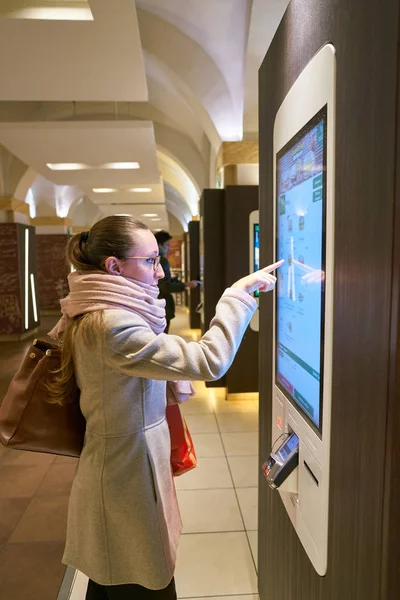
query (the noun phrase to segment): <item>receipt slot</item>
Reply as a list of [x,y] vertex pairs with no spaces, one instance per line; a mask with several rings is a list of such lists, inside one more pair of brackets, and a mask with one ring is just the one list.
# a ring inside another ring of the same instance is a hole
[[283,434],[290,434],[288,441],[298,439],[296,450],[298,465],[281,485],[276,485],[287,471],[287,461],[291,455],[282,456],[282,449],[275,455],[270,455],[271,465],[267,464],[269,483],[275,485],[298,536],[317,573],[322,576],[326,574],[328,545],[331,391],[333,310],[334,234],[335,100],[335,50],[329,43],[313,58],[293,85],[278,111],[274,127],[274,224],[276,239],[274,261],[285,259],[285,263],[277,272],[278,278],[274,300],[274,332],[272,408],[272,439],[276,440]]

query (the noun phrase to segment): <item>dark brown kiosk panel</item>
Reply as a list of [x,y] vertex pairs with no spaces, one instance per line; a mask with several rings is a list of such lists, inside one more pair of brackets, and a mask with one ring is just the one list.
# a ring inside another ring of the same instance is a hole
[[[224,191],[215,189],[204,189],[200,199],[200,276],[202,283],[200,293],[202,305],[201,316],[201,323],[202,333],[206,332],[215,313],[215,307],[225,288],[224,214]],[[225,376],[218,381],[206,383],[207,387],[220,387],[225,386]]]
[[355,2],[344,0],[291,0],[260,70],[259,132],[260,168],[260,226],[265,236],[261,245],[261,265],[272,262],[274,249],[273,208],[274,122],[280,106],[300,74],[316,53],[329,41],[336,50],[336,95],[333,320],[331,412],[330,480],[327,569],[324,577],[317,574],[296,534],[278,493],[269,488],[260,466],[271,451],[273,338],[275,334],[272,326],[273,294],[260,297],[260,426],[258,573],[260,600],[398,600],[400,596],[400,452],[400,344],[399,340],[400,250],[400,139],[399,19],[400,9],[398,0]]
[[[225,277],[225,286],[227,287],[249,273],[249,214],[259,208],[259,186],[227,186],[225,190]],[[249,327],[246,332],[240,347],[232,365],[227,374],[226,386],[228,394],[258,392],[258,332],[254,331]]]
[[[203,190],[200,206],[200,256],[202,282],[201,299],[203,303],[203,319],[202,326],[203,332],[207,329],[211,320],[214,316],[216,305],[224,290],[240,278],[249,273],[249,214],[258,209],[258,186],[229,186],[222,190]],[[238,353],[226,376],[217,382],[207,382],[207,387],[226,386],[228,394],[258,392],[258,333],[248,328]]]
[[[189,281],[200,281],[200,221],[192,221],[188,224],[187,247],[187,255],[188,277]],[[196,309],[198,308],[200,301],[200,288],[196,287],[188,290],[189,300],[189,320],[190,328],[195,329],[199,329],[201,326],[201,319],[200,314]]]

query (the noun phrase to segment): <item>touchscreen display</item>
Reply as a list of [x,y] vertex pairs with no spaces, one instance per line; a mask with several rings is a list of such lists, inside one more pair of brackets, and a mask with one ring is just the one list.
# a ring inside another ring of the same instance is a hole
[[[253,272],[260,270],[260,228],[259,224],[254,224],[253,237]],[[257,297],[259,296],[259,292],[257,289],[253,294]]]
[[327,120],[325,107],[278,153],[276,167],[277,206],[276,210],[277,260],[284,258],[286,263],[277,271],[276,334],[276,383],[287,396],[292,399],[316,428],[321,431],[322,419],[323,344],[324,320],[325,238],[326,174],[326,134]]

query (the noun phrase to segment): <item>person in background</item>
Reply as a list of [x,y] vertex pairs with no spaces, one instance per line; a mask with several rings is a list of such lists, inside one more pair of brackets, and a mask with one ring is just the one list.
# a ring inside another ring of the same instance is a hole
[[170,322],[175,316],[175,302],[172,294],[182,292],[187,288],[194,288],[201,284],[199,281],[190,281],[185,283],[171,276],[170,264],[166,256],[168,254],[172,237],[168,232],[162,230],[154,234],[159,247],[160,263],[165,275],[158,283],[160,293],[158,298],[166,300],[166,317],[167,325],[164,333],[169,333]]

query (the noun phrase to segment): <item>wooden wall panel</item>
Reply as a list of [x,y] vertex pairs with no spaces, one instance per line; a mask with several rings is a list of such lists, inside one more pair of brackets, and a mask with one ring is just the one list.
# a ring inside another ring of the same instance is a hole
[[[199,281],[200,279],[200,221],[191,221],[188,225],[188,229],[189,241],[188,245],[189,257],[189,269],[188,280]],[[197,329],[201,327],[201,323],[200,314],[195,310],[200,302],[200,286],[189,290],[189,316],[190,328]]]
[[[399,556],[399,532],[384,536],[383,524],[385,502],[384,467],[387,457],[388,382],[392,295],[393,209],[394,205],[397,59],[399,4],[396,0],[362,2],[343,0],[292,0],[260,70],[260,218],[262,231],[271,233],[261,237],[261,262],[267,264],[272,258],[274,236],[271,228],[273,205],[273,129],[276,112],[294,81],[315,53],[327,42],[334,43],[337,53],[336,215],[334,337],[332,419],[331,476],[328,571],[322,579],[316,574],[294,532],[277,493],[270,491],[260,471],[259,524],[259,589],[262,600],[387,600],[400,596],[400,586],[392,579],[397,575],[393,563],[386,588],[382,582],[385,571],[382,564],[385,554]],[[260,383],[260,464],[271,449],[272,326],[271,322],[272,296],[261,297],[260,342],[261,362]],[[399,503],[391,502],[392,522],[398,523]],[[400,497],[397,483],[397,492],[392,486],[393,500]],[[397,473],[399,452],[392,449],[392,460],[397,457]],[[392,394],[399,388],[396,377]],[[398,418],[398,407],[390,413]],[[383,542],[390,546],[387,552],[382,546]]]
[[[259,209],[259,186],[227,186],[225,190],[225,228],[226,286],[230,285],[239,279],[249,274],[249,216],[252,211]],[[252,331],[249,326],[234,361],[226,376],[227,394],[258,392],[258,332]]]
[[[200,201],[200,213],[202,221],[203,238],[202,242],[203,252],[203,264],[204,330],[203,332],[207,330],[211,321],[215,314],[215,307],[225,288],[225,266],[224,243],[224,191],[215,189],[204,189]],[[218,381],[206,383],[207,387],[218,387],[225,386],[225,376]]]
[[400,577],[399,573],[400,557],[400,546],[399,542],[400,528],[400,438],[399,434],[400,416],[400,234],[400,129],[398,125],[400,121],[400,79],[399,75],[400,63],[400,48],[399,50],[397,68],[398,77],[397,82],[397,120],[395,166],[396,166],[393,229],[392,303],[390,335],[389,358],[390,362],[389,371],[389,385],[385,472],[385,490],[383,524],[381,598],[387,600],[397,600],[400,596]]

